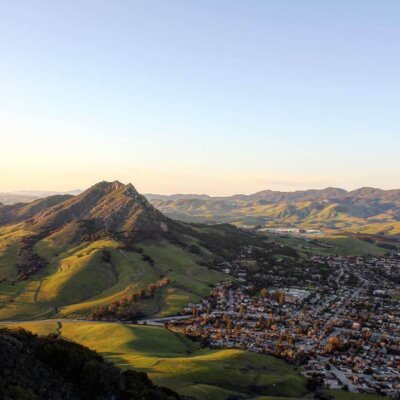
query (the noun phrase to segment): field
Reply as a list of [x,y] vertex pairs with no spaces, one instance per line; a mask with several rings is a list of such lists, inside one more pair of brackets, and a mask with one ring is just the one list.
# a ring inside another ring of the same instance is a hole
[[[383,397],[378,395],[374,395],[357,393],[352,393],[340,390],[325,390],[324,393],[334,396],[336,400],[380,400],[387,399],[387,397]],[[290,400],[286,397],[266,396],[260,396],[262,397],[257,397],[251,400]],[[303,398],[297,400],[305,400],[314,398],[312,394],[308,394]],[[290,399],[293,400],[295,399]]]
[[310,237],[287,235],[270,234],[268,235],[270,239],[296,249],[300,255],[305,256],[309,254],[330,255],[355,256],[384,256],[388,250],[377,245],[360,239],[355,236],[349,234],[347,235],[343,234],[331,233],[324,235],[318,235]]
[[11,324],[15,327],[20,326],[38,333],[43,334],[59,331],[64,337],[82,344],[99,352],[106,358],[122,368],[132,368],[146,372],[155,383],[172,388],[182,394],[195,396],[200,400],[221,400],[232,394],[246,398],[261,395],[293,397],[301,397],[307,393],[305,382],[296,369],[275,358],[239,350],[214,350],[202,348],[182,335],[161,328],[110,323],[60,321],[61,325],[55,321],[49,321]]
[[337,390],[327,390],[326,393],[333,395],[338,400],[382,400],[386,398],[378,395],[373,395],[357,393],[350,393],[345,391]]

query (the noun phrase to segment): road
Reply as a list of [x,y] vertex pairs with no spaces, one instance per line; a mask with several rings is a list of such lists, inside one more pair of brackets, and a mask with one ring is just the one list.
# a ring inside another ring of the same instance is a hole
[[327,357],[321,356],[317,356],[318,361],[326,362],[330,367],[330,372],[332,372],[337,378],[342,385],[347,385],[349,389],[350,392],[357,393],[358,391],[356,387],[353,384],[345,375],[341,370],[337,369],[335,365],[334,365],[329,362]]
[[329,363],[327,364],[330,365],[331,371],[343,385],[347,385],[349,389],[350,392],[357,393],[358,391],[356,387],[353,384],[345,375],[342,371],[336,368],[333,364]]
[[234,305],[233,307],[234,300],[232,290],[233,289],[229,289],[228,292],[228,303],[227,301],[228,311],[230,312],[234,312]]
[[145,319],[139,320],[135,323],[141,325],[162,326],[167,322],[174,320],[183,320],[188,319],[192,317],[192,315],[176,315],[178,316],[173,316],[157,318]]
[[41,320],[17,320],[0,321],[0,325],[3,324],[12,324],[17,325],[23,323],[42,322],[82,322],[110,324],[126,324],[133,325],[137,324],[142,325],[163,326],[165,322],[173,320],[182,320],[187,319],[193,317],[190,315],[176,315],[178,316],[173,316],[157,318],[145,319],[140,320],[136,321],[97,321],[85,319],[79,319],[57,318],[52,318]]

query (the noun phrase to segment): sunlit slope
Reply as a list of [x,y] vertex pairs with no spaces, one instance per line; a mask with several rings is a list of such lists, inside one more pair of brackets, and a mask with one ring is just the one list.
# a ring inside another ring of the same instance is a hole
[[21,241],[32,233],[22,223],[17,225],[0,227],[0,319],[15,318],[24,318],[45,312],[48,307],[35,303],[35,296],[36,290],[40,283],[40,280],[18,281],[18,273],[17,266],[20,260],[18,255],[21,247]]
[[268,226],[295,226],[305,228],[335,228],[354,232],[359,231],[396,235],[400,233],[400,190],[384,191],[371,188],[364,188],[350,192],[339,189],[329,188],[322,190],[314,190],[291,192],[279,192],[265,191],[249,195],[238,195],[227,197],[211,197],[191,198],[186,196],[182,198],[178,195],[166,196],[149,195],[152,204],[168,216],[185,221],[231,223],[238,225],[251,225],[264,224]]
[[190,221],[191,218],[198,221],[230,222],[237,225],[258,224],[264,224],[271,227],[278,226],[293,226],[305,228],[337,228],[355,231],[367,229],[370,225],[375,225],[375,230],[386,231],[393,234],[398,233],[398,221],[394,219],[392,215],[381,215],[380,221],[376,222],[375,218],[364,216],[362,210],[354,206],[350,207],[346,207],[336,204],[322,204],[314,203],[310,204],[300,203],[290,204],[282,203],[284,204],[260,205],[238,205],[237,208],[219,213],[205,213],[201,210],[191,211],[181,210],[165,214],[179,218],[184,216],[184,220]]
[[[170,280],[170,284],[155,293],[155,297],[150,300],[143,299],[136,307],[146,315],[167,315],[176,313],[181,311],[184,305],[205,295],[210,291],[210,286],[219,281],[226,279],[225,275],[200,265],[198,257],[182,249],[167,242],[141,244],[140,248],[143,250],[143,254],[150,256],[154,261],[153,266],[143,260],[140,253],[109,247],[112,257],[112,269],[115,275],[110,278],[109,286],[102,291],[89,298],[84,299],[78,303],[66,303],[64,307],[60,307],[60,315],[79,315],[87,313],[92,308],[108,304],[122,296],[129,290],[134,290],[145,287],[163,276],[167,276]],[[95,264],[100,268],[102,263]]]
[[0,226],[0,281],[7,278],[18,275],[17,274],[16,266],[18,262],[18,253],[21,243],[21,239],[27,236],[30,232],[22,225],[6,226]]
[[294,368],[275,358],[239,350],[217,350],[203,349],[183,336],[160,328],[105,323],[61,322],[61,327],[56,321],[27,323],[21,324],[26,328],[40,333],[59,332],[62,336],[75,341],[100,352],[108,359],[123,368],[131,368],[147,372],[152,380],[157,384],[169,387],[183,394],[196,396],[201,400],[212,398],[216,400],[223,399],[230,394],[244,394],[248,397],[255,394],[300,397],[307,392],[304,380]]
[[[34,249],[39,255],[48,261],[48,265],[28,281],[12,281],[15,265],[4,261],[3,274],[10,278],[10,285],[5,282],[0,285],[2,306],[0,312],[0,319],[47,317],[51,315],[74,316],[87,316],[91,309],[112,303],[131,291],[146,287],[163,276],[170,278],[170,284],[156,292],[154,299],[145,299],[136,305],[137,309],[147,315],[165,315],[179,312],[185,304],[207,294],[211,285],[227,278],[223,274],[200,265],[200,257],[166,241],[145,242],[140,245],[142,253],[121,249],[118,241],[104,240],[83,243],[69,248],[62,245],[57,246],[50,239],[40,241]],[[2,257],[14,260],[15,250],[11,245]],[[108,263],[102,259],[104,250],[110,251],[111,259]],[[144,253],[155,262],[151,265],[142,259]]]
[[352,235],[330,234],[332,235],[316,236],[311,239],[299,236],[287,235],[271,235],[271,239],[278,243],[281,243],[296,250],[300,256],[307,256],[315,254],[326,255],[355,256],[384,256],[388,250],[375,244],[360,239]]

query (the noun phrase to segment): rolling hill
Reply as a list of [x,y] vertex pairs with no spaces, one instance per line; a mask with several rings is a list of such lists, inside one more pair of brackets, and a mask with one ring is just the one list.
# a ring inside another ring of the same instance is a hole
[[4,400],[103,400],[107,399],[122,400],[148,399],[171,400],[180,400],[180,396],[169,389],[157,387],[148,378],[146,374],[132,370],[124,372],[107,362],[98,354],[94,351],[72,342],[62,339],[56,334],[45,336],[38,336],[23,330],[11,330],[2,328],[0,332],[0,350],[1,358],[0,381],[0,397]]
[[163,215],[130,185],[125,185],[119,182],[100,182],[77,196],[57,195],[24,204],[0,206],[0,320],[15,319],[37,319],[55,316],[102,318],[130,319],[145,315],[165,315],[179,312],[184,305],[207,294],[214,283],[228,278],[213,267],[216,263],[233,256],[242,245],[265,246],[264,242],[231,226],[224,225],[208,226],[175,221]]
[[344,231],[359,232],[371,234],[400,235],[400,190],[390,190],[386,191],[373,188],[363,188],[348,192],[342,189],[330,188],[321,190],[312,190],[289,192],[262,191],[251,195],[236,195],[228,197],[218,197],[179,195],[166,196],[152,195],[147,196],[153,205],[166,215],[179,220],[190,222],[232,223],[240,226],[245,225],[285,226],[289,227],[338,229]]

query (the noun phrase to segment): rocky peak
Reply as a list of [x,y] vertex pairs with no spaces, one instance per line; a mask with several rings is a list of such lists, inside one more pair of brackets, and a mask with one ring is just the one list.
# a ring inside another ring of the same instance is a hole
[[40,228],[53,229],[57,229],[69,223],[83,221],[91,221],[91,225],[94,229],[103,230],[107,232],[115,232],[129,234],[141,232],[141,234],[154,233],[167,230],[170,220],[163,215],[150,204],[145,197],[138,193],[132,184],[124,184],[118,181],[110,182],[104,181],[96,184],[84,192],[70,199],[55,206],[45,210],[36,217],[34,224]]

